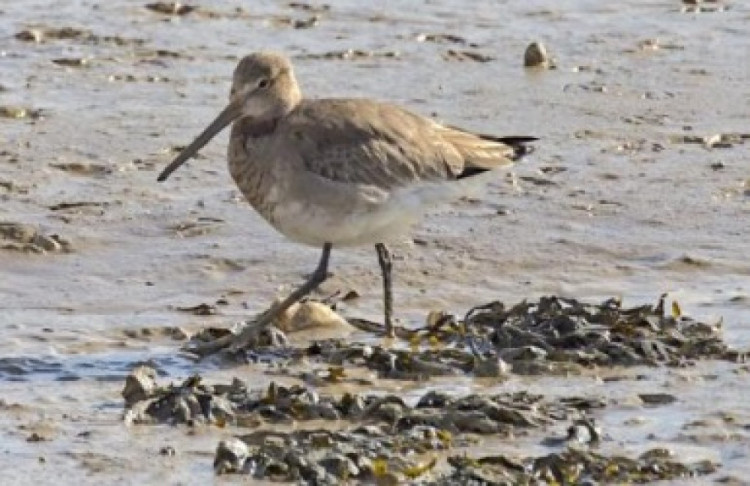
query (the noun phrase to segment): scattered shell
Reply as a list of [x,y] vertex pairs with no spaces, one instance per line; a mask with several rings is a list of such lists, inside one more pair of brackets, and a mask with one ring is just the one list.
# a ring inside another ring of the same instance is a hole
[[198,7],[187,5],[185,5],[178,2],[158,2],[145,5],[147,9],[161,14],[170,15],[185,15],[195,10]]
[[99,44],[106,43],[120,46],[129,45],[142,45],[145,41],[142,39],[130,39],[117,36],[104,36],[96,35],[87,30],[69,27],[38,27],[30,29],[23,30],[15,34],[15,38],[21,41],[28,42],[43,43],[48,41],[61,40],[71,40],[95,44]]
[[51,61],[58,65],[68,67],[85,67],[89,65],[89,59],[83,58],[58,58]]
[[382,58],[391,59],[400,58],[400,53],[396,51],[390,51],[378,52],[355,49],[345,49],[347,50],[335,51],[331,51],[320,54],[308,54],[299,56],[304,59],[327,59],[350,60],[375,59]]
[[330,11],[331,7],[327,4],[323,4],[315,5],[307,3],[301,2],[291,2],[286,5],[292,9],[298,10],[315,13],[319,13],[318,14]]
[[461,62],[466,61],[471,61],[485,63],[495,59],[491,56],[474,51],[466,50],[459,50],[449,49],[442,56],[445,61],[457,61]]
[[176,307],[175,309],[182,312],[188,312],[198,316],[204,316],[215,315],[218,313],[218,309],[216,305],[209,304],[205,303],[202,303],[194,306]]
[[111,167],[101,164],[85,162],[64,162],[62,163],[58,163],[50,164],[50,167],[77,175],[88,176],[104,176],[113,172]]
[[665,393],[646,393],[638,395],[644,404],[653,406],[660,405],[664,405],[673,403],[677,401],[677,397],[673,395]]
[[691,135],[677,135],[670,137],[671,141],[674,143],[697,144],[703,145],[706,148],[731,148],[737,145],[744,144],[746,140],[750,140],[750,133],[720,133],[705,136]]
[[59,251],[62,249],[62,245],[54,238],[46,235],[36,234],[33,239],[31,243],[41,248],[46,251],[50,252]]
[[88,31],[76,28],[65,27],[61,28],[39,28],[24,30],[15,34],[15,38],[22,41],[41,43],[42,42],[49,39],[79,39],[87,37],[92,34]]
[[48,235],[40,233],[37,227],[28,224],[8,222],[0,222],[0,249],[11,250],[33,253],[62,252],[67,252],[72,251],[72,245],[70,241],[58,235],[54,234]]
[[0,106],[0,118],[19,119],[40,119],[43,115],[41,110],[22,107],[16,106]]
[[48,209],[52,211],[68,211],[75,210],[77,211],[83,208],[102,208],[108,206],[109,203],[105,202],[89,201],[69,201],[55,204],[48,206]]
[[169,226],[167,227],[181,237],[185,238],[203,236],[219,230],[224,225],[224,220],[217,218],[210,218],[200,217],[194,220],[183,221]]
[[724,12],[728,7],[719,0],[683,0],[682,12],[689,13],[699,13],[704,12],[708,13],[715,12]]
[[477,44],[469,44],[466,39],[460,36],[452,34],[432,34],[420,33],[415,36],[415,40],[418,42],[448,43],[463,45],[468,45],[471,47],[477,47]]
[[298,29],[308,29],[314,27],[318,25],[320,21],[320,16],[314,15],[304,20],[295,20],[292,24],[293,28]]

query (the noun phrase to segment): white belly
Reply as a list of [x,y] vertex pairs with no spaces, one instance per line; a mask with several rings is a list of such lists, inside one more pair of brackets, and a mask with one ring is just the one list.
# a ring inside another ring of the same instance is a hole
[[299,203],[292,202],[279,205],[274,212],[273,224],[275,228],[291,240],[319,248],[328,241],[335,247],[350,246],[358,246],[379,243],[387,243],[403,237],[414,223],[418,221],[420,214],[414,212],[399,210],[389,204],[373,211],[338,211],[334,213],[322,207],[304,205]]
[[429,208],[444,202],[454,200],[463,195],[470,193],[490,179],[498,176],[491,171],[487,173],[466,179],[436,182],[417,182],[408,186],[386,190],[370,186],[360,187],[355,191],[350,187],[340,192],[322,189],[299,198],[272,190],[271,196],[276,202],[268,220],[279,231],[291,240],[320,248],[326,241],[336,246],[356,246],[380,243],[388,243],[402,238]]

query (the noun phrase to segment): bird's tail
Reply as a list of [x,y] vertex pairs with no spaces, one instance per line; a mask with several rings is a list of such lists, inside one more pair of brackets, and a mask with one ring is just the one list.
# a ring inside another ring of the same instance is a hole
[[480,138],[487,140],[491,140],[502,143],[509,146],[513,149],[513,160],[518,160],[534,151],[534,147],[528,144],[538,140],[538,137],[526,136],[512,136],[496,137],[494,136],[481,134]]
[[[538,139],[530,136],[513,136],[499,137],[481,134],[459,133],[454,132],[454,145],[463,148],[466,152],[468,164],[464,167],[461,173],[457,174],[455,179],[440,181],[423,181],[411,187],[402,189],[402,200],[408,207],[426,209],[444,203],[457,200],[462,197],[475,197],[481,194],[487,183],[498,180],[499,175],[507,172],[515,164],[513,163],[533,151],[533,147],[528,144]],[[477,143],[477,139],[485,140],[487,144]],[[466,137],[466,143],[461,145],[462,137]]]

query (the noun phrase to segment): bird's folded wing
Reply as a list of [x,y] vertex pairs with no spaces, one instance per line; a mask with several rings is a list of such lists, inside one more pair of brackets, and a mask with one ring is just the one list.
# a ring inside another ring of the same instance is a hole
[[393,105],[358,99],[328,99],[304,101],[281,125],[287,147],[294,147],[294,156],[300,157],[304,169],[321,177],[338,182],[367,184],[385,188],[401,187],[418,181],[439,181],[459,178],[464,171],[470,168],[484,170],[511,164],[514,152],[514,148],[497,140],[446,127]]

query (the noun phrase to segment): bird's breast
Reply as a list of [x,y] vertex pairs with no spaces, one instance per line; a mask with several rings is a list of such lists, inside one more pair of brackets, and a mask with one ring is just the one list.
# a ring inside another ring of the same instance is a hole
[[230,174],[241,192],[248,201],[259,214],[272,223],[273,209],[277,203],[279,191],[277,187],[278,180],[273,166],[264,155],[263,142],[253,138],[235,136],[230,139],[228,154],[228,165]]

